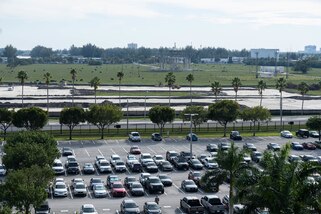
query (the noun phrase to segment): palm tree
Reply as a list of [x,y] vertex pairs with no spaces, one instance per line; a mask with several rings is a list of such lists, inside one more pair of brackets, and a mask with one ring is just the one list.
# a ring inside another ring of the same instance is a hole
[[232,86],[235,92],[235,101],[237,101],[237,93],[239,89],[239,88],[242,84],[241,85],[241,80],[237,77],[235,77],[232,81]]
[[283,105],[282,100],[282,93],[285,88],[287,83],[286,84],[286,79],[282,77],[278,79],[276,83],[276,89],[278,89],[280,93],[280,125],[282,128],[283,120],[283,116],[282,103]]
[[124,74],[121,70],[121,72],[118,72],[117,75],[119,83],[119,106],[121,104],[120,97],[121,81],[124,76]]
[[72,78],[72,85],[73,83],[72,89],[73,87],[72,96],[72,104],[74,107],[74,96],[75,90],[74,83],[76,79],[77,71],[75,69],[71,69],[70,73]]
[[95,105],[96,103],[96,93],[98,88],[100,84],[100,80],[97,76],[93,78],[90,82],[90,86],[94,88],[95,100]]
[[26,79],[27,81],[28,77],[28,76],[26,72],[22,70],[20,72],[19,70],[17,77],[20,81],[22,88],[22,108],[23,106],[24,102],[23,98],[24,100],[24,84]]
[[167,84],[169,88],[169,107],[170,105],[171,93],[171,89],[175,82],[176,82],[176,78],[174,74],[172,73],[174,72],[169,72],[165,77],[165,81]]
[[49,115],[49,87],[50,81],[52,77],[50,73],[51,72],[47,72],[43,75],[45,76],[43,77],[47,86],[47,112]]
[[214,93],[216,101],[217,101],[217,96],[221,93],[222,89],[222,88],[219,82],[215,81],[215,82],[211,84],[211,91]]
[[258,82],[258,83],[257,87],[259,95],[260,95],[260,106],[262,106],[263,91],[267,88],[267,85],[265,81],[261,80]]
[[301,82],[298,86],[298,90],[302,96],[302,104],[301,111],[301,115],[303,115],[304,100],[304,96],[306,95],[309,90],[309,87],[307,83],[303,82]]
[[194,77],[193,74],[189,74],[186,76],[186,80],[190,83],[190,90],[191,104],[192,106],[192,82],[194,81]]

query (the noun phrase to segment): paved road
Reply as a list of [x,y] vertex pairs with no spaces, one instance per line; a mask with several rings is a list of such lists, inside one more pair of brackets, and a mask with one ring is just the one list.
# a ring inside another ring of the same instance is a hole
[[[113,154],[119,154],[124,160],[132,144],[139,144],[142,152],[146,152],[152,155],[157,154],[161,154],[165,157],[166,150],[185,151],[189,151],[189,142],[183,139],[175,139],[167,138],[162,142],[154,142],[148,139],[143,139],[142,143],[133,143],[123,140],[110,140],[88,141],[68,141],[58,142],[58,147],[61,148],[65,146],[72,147],[81,166],[86,162],[94,162],[95,155],[103,155],[108,159]],[[118,213],[121,202],[124,198],[114,198],[110,196],[104,199],[98,199],[94,198],[91,191],[88,191],[88,196],[83,198],[72,197],[71,190],[67,198],[54,198],[50,196],[49,202],[53,212],[58,213],[72,213],[79,210],[82,204],[89,203],[94,204],[100,214],[114,213]],[[179,200],[186,195],[194,195],[200,198],[205,193],[200,190],[196,193],[185,193],[180,187],[181,181],[187,178],[188,171],[174,171],[169,174],[173,181],[173,186],[169,187],[165,187],[165,193],[160,196],[160,203],[163,213],[183,213],[179,208]],[[235,143],[242,148],[243,142],[253,142],[259,151],[264,151],[268,142],[274,142],[283,145],[290,140],[278,137],[246,137],[240,142]],[[209,154],[206,150],[207,143],[216,143],[229,141],[229,139],[223,138],[201,139],[193,144],[193,152],[197,155],[202,153]],[[96,173],[96,175],[85,175],[81,174],[77,176],[66,175],[62,176],[70,186],[71,180],[76,177],[82,177],[88,185],[91,177],[101,177],[105,182],[107,175]],[[142,197],[134,197],[128,194],[125,198],[133,198],[142,208],[145,201],[153,201],[156,195],[147,193]],[[321,150],[309,151],[306,150],[302,151],[291,151],[296,154],[312,154],[316,156],[321,156]],[[222,184],[217,195],[222,197],[228,193],[229,188],[228,184]],[[127,171],[124,173],[116,173],[123,179],[129,175],[133,175],[138,179],[140,174]],[[299,139],[293,138],[294,141],[303,142],[313,139]],[[61,160],[65,162],[66,158],[62,156]]]

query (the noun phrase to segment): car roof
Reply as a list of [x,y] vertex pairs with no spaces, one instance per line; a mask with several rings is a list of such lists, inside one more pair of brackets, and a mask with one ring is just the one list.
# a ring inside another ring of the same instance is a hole
[[87,208],[94,208],[94,205],[92,204],[85,204],[83,205],[82,206],[82,207]]
[[206,197],[210,199],[215,198],[220,198],[216,195],[205,195]]
[[197,199],[197,200],[199,199],[195,196],[186,196],[185,198],[189,200],[193,200]]
[[133,203],[138,204],[132,199],[125,199],[124,198],[123,203]]
[[155,202],[148,201],[150,202],[145,202],[146,205],[157,205],[157,203]]

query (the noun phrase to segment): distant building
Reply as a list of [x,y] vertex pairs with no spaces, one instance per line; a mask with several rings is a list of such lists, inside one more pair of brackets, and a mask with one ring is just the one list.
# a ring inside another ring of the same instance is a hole
[[7,64],[8,60],[8,58],[6,57],[0,57],[1,58],[0,63]]
[[308,45],[304,47],[304,52],[310,54],[314,54],[318,51],[316,51],[316,46],[314,45]]
[[128,49],[137,49],[138,46],[137,43],[130,43],[127,45]]
[[202,58],[200,59],[201,63],[208,64],[212,64],[216,63],[215,60],[215,58]]
[[255,57],[262,58],[277,58],[278,60],[279,56],[279,49],[266,49],[260,48],[262,49],[252,49],[250,50],[250,54],[251,58],[257,58]]

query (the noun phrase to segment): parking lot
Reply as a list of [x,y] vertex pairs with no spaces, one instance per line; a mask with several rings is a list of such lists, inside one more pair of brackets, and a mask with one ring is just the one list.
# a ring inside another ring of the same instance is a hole
[[[143,153],[150,153],[151,155],[160,154],[165,158],[166,151],[171,150],[179,151],[190,151],[189,142],[184,139],[177,139],[167,138],[160,142],[155,142],[149,139],[144,139],[139,143],[133,143],[126,140],[98,140],[94,141],[90,140],[82,141],[60,141],[57,143],[59,148],[68,147],[72,148],[81,168],[85,162],[89,162],[94,163],[96,155],[103,155],[108,161],[111,155],[117,154],[125,161],[128,153],[132,145],[138,145]],[[74,197],[70,187],[72,179],[78,177],[83,178],[88,187],[89,186],[90,178],[99,177],[105,182],[108,174],[101,174],[96,170],[95,175],[84,175],[81,171],[79,175],[66,175],[62,176],[68,186],[68,198],[54,198],[51,191],[49,197],[49,203],[53,213],[73,213],[80,210],[81,205],[87,203],[93,204],[99,213],[119,213],[120,206],[121,202],[124,198],[113,198],[109,192],[107,197],[98,199],[93,196],[92,190],[87,189],[87,197]],[[163,213],[183,213],[179,208],[180,199],[188,195],[193,195],[201,198],[205,193],[201,190],[195,193],[187,193],[180,188],[182,180],[187,179],[188,171],[178,171],[174,169],[172,172],[166,172],[172,179],[173,185],[169,187],[165,187],[165,194],[158,195],[160,199],[160,204]],[[301,142],[313,141],[316,139],[299,139],[295,138],[291,139],[287,139],[279,137],[246,137],[241,141],[235,141],[237,146],[242,147],[245,142],[253,143],[259,151],[263,152],[266,148],[267,144],[271,142],[283,145],[288,142],[294,141]],[[206,150],[207,143],[215,143],[231,141],[227,138],[200,138],[197,142],[193,142],[193,151],[194,155],[205,154],[211,155]],[[140,197],[133,196],[128,193],[125,198],[131,198],[137,202],[141,209],[145,201],[154,201],[156,194],[150,194],[145,190],[145,195]],[[321,151],[318,149],[314,150],[292,151],[292,154],[311,154],[315,156],[321,156]],[[115,173],[124,181],[125,177],[130,175],[135,176],[138,181],[140,173],[133,173],[127,169],[125,173]],[[228,193],[229,188],[228,184],[222,184],[217,195],[221,198]],[[67,157],[61,157],[61,161],[65,163]],[[155,173],[157,175],[163,172]]]

